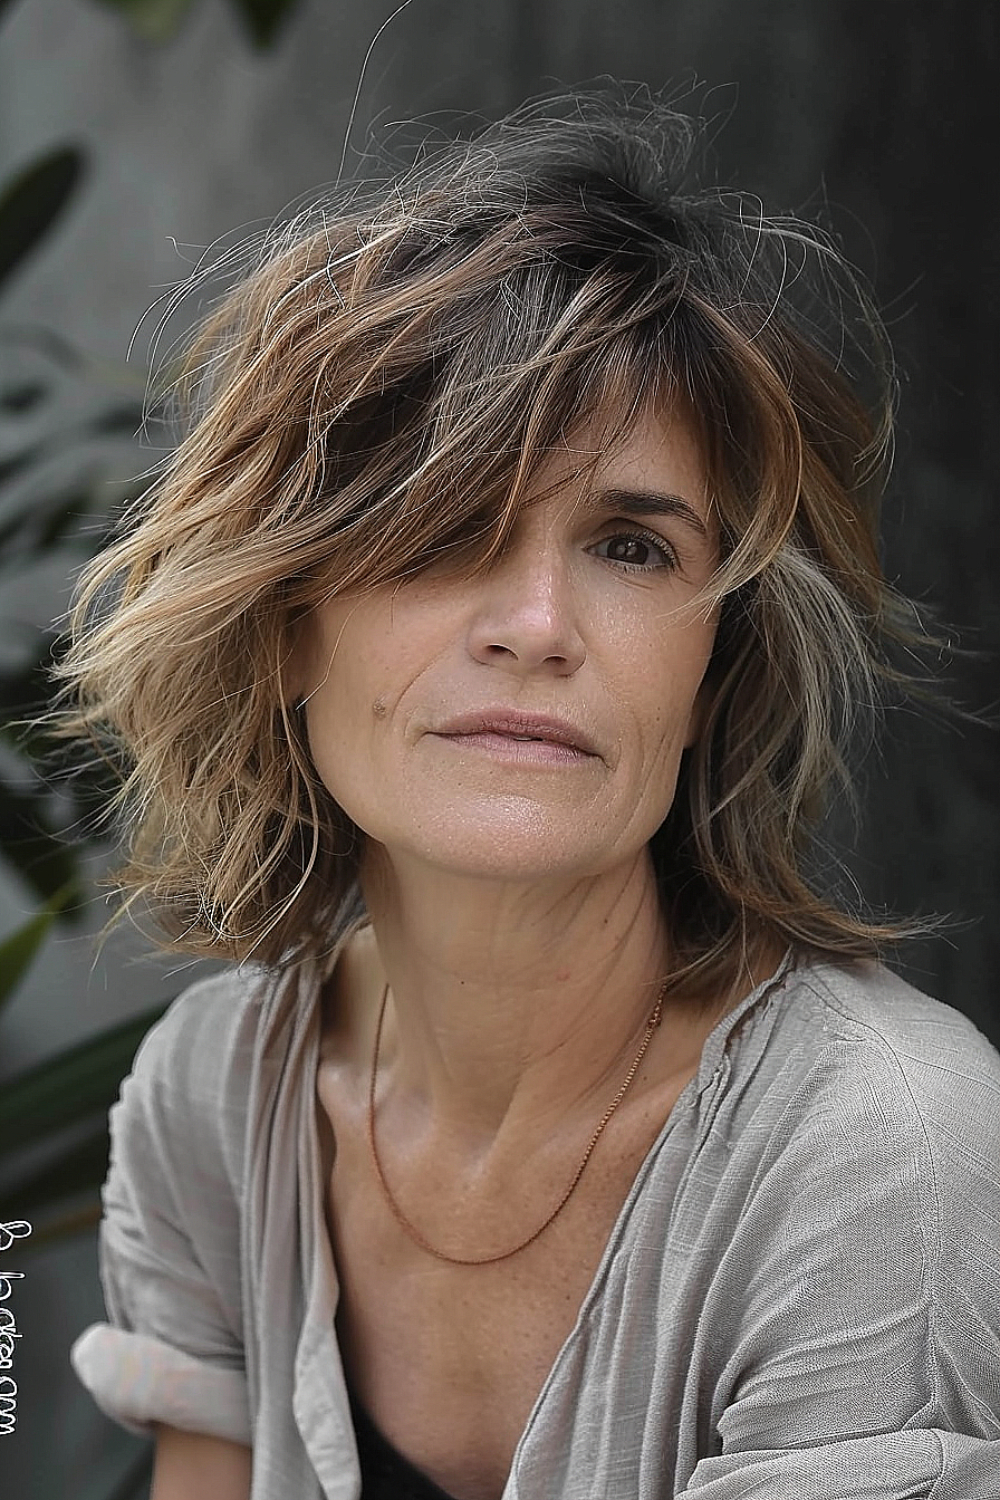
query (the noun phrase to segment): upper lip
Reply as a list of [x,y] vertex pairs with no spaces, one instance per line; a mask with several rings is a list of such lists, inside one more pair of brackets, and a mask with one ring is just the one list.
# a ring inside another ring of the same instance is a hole
[[563,744],[593,755],[598,754],[595,744],[585,732],[567,721],[545,715],[525,714],[515,709],[497,708],[457,716],[433,732],[442,735],[461,735],[488,732],[534,738]]

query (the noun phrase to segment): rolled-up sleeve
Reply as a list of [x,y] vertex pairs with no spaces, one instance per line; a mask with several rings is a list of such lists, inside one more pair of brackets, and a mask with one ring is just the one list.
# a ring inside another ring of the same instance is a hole
[[795,1099],[780,1122],[737,1232],[732,1262],[753,1269],[724,1288],[727,1302],[740,1308],[725,1409],[713,1413],[723,1451],[700,1460],[678,1500],[988,1500],[1000,1500],[1000,1079],[995,1054],[983,1053],[983,1067],[951,1068],[948,1058],[906,1058],[859,1041],[831,1047],[802,1087],[812,1100],[806,1113]]
[[147,1434],[155,1422],[251,1444],[251,1426],[241,1316],[239,1197],[244,1116],[239,1092],[239,1025],[230,980],[204,980],[183,993],[145,1037],[110,1115],[111,1153],[98,1240],[100,1273],[108,1321],[89,1326],[74,1343],[70,1358],[77,1375],[102,1411],[130,1430]]

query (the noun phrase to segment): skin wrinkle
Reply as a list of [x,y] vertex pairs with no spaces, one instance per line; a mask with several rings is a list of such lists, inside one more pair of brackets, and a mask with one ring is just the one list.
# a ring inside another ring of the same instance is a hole
[[[568,450],[556,450],[535,476],[504,552],[484,580],[428,573],[318,608],[303,656],[310,744],[316,768],[329,792],[367,837],[362,881],[377,940],[377,965],[391,985],[381,1061],[380,1141],[385,1139],[389,1165],[456,1158],[485,1193],[517,1167],[527,1138],[573,1139],[636,1049],[671,948],[648,854],[648,840],[668,811],[681,755],[697,731],[700,687],[711,653],[716,624],[696,604],[716,561],[715,537],[677,514],[643,519],[641,529],[664,537],[664,551],[642,554],[647,570],[628,572],[602,553],[608,538],[633,531],[625,508],[607,508],[616,493],[675,493],[708,516],[708,478],[687,425],[647,416],[603,457],[594,430],[575,435],[592,458],[583,485]],[[601,753],[591,765],[526,770],[438,740],[429,732],[459,711],[500,703],[562,714],[589,730]],[[651,1045],[644,1072],[662,1077],[688,1045],[690,1021],[667,1016]],[[684,549],[680,568],[663,560]],[[319,662],[326,675],[311,687]]]

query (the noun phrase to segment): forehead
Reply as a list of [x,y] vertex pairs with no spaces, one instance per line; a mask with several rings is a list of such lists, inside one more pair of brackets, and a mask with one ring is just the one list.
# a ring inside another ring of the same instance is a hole
[[530,505],[557,498],[580,506],[608,491],[625,494],[676,496],[688,503],[707,524],[711,518],[711,488],[707,464],[693,418],[678,402],[667,408],[648,406],[627,420],[613,410],[602,410],[579,424],[541,456],[525,488],[524,503]]

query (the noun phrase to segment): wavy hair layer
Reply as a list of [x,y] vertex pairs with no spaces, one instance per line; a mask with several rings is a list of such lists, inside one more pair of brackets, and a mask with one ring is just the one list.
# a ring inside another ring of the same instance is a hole
[[152,905],[168,949],[281,967],[327,951],[358,907],[362,838],[320,782],[281,677],[297,627],[324,598],[409,577],[432,564],[486,569],[504,546],[538,462],[578,424],[601,413],[612,444],[642,412],[683,404],[704,444],[723,552],[705,604],[721,609],[706,730],[684,760],[673,806],[651,847],[680,977],[707,988],[730,979],[749,940],[790,941],[839,959],[869,956],[902,928],[839,908],[810,876],[815,834],[832,787],[849,785],[844,752],[888,684],[904,684],[891,648],[920,638],[878,565],[875,521],[889,454],[894,379],[887,344],[866,294],[822,232],[790,218],[764,218],[756,201],[689,182],[698,126],[649,97],[598,94],[532,104],[469,140],[447,143],[380,184],[331,195],[223,264],[238,275],[190,340],[179,396],[187,431],[150,490],[121,517],[114,542],[80,574],[51,724],[58,736],[89,739],[121,772],[113,808],[127,856],[113,880],[127,898],[112,924],[141,896]]

